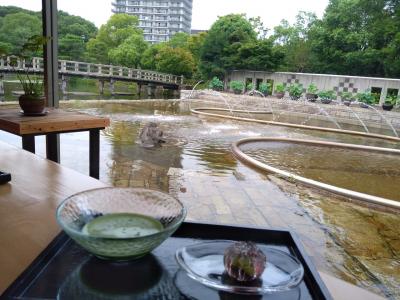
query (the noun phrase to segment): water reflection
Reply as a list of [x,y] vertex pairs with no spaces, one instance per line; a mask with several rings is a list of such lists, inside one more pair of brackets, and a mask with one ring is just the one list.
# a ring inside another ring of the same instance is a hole
[[152,254],[141,259],[129,262],[115,262],[105,261],[92,257],[80,265],[66,279],[58,291],[57,299],[63,299],[67,300],[76,299],[142,299],[180,299],[180,294],[174,285],[173,281],[169,274]]
[[[240,300],[272,300],[289,299],[293,300],[304,299],[309,299],[311,298],[303,282],[300,286],[285,292],[274,293],[261,295],[245,295],[235,294],[224,292],[220,292],[204,286],[196,281],[188,277],[188,275],[183,271],[179,271],[175,276],[174,282],[179,291],[189,299],[196,299],[219,300],[231,299]],[[302,292],[304,297],[302,299]]]

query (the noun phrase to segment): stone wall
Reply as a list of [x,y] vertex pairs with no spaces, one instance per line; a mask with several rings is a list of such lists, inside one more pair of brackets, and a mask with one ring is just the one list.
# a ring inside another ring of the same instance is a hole
[[341,92],[349,92],[355,95],[360,92],[370,89],[377,90],[381,89],[380,103],[382,104],[385,100],[389,89],[395,89],[391,92],[396,92],[400,96],[400,79],[366,77],[362,77],[339,75],[313,74],[301,73],[277,72],[275,73],[259,71],[231,71],[226,77],[225,85],[228,89],[230,81],[236,81],[251,82],[256,86],[262,82],[266,82],[269,81],[275,85],[281,83],[288,85],[295,83],[302,84],[305,92],[307,87],[313,82],[320,90],[335,90],[339,100]]

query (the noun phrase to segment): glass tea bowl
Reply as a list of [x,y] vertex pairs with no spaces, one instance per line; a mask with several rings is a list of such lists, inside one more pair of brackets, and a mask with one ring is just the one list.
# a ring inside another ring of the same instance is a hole
[[[102,188],[82,192],[74,195],[63,201],[57,209],[56,217],[59,224],[66,233],[80,245],[88,251],[100,258],[115,260],[128,260],[140,258],[150,252],[170,236],[182,223],[186,215],[186,210],[183,204],[168,194],[151,190],[127,188]],[[133,223],[143,228],[141,233],[129,231],[125,232],[125,226]],[[122,226],[122,235],[113,235],[112,230],[114,225]],[[152,226],[153,223],[157,230],[147,230],[146,226]]]

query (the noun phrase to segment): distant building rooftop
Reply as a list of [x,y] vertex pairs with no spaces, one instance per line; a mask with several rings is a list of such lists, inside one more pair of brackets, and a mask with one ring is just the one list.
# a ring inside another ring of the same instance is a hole
[[202,30],[196,29],[192,29],[191,32],[192,35],[198,34],[204,32],[208,32],[208,30]]

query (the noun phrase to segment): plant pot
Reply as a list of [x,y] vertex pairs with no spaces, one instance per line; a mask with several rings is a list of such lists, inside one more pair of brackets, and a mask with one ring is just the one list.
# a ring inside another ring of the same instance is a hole
[[332,101],[332,99],[321,99],[321,103],[326,104],[330,104]]
[[311,102],[316,102],[317,98],[318,100],[318,95],[316,94],[310,93],[306,93],[306,99]]
[[44,112],[45,106],[45,98],[43,97],[39,98],[29,95],[21,95],[19,98],[19,104],[24,114],[41,114]]
[[213,88],[212,89],[212,90],[220,92],[223,91],[223,88],[219,88],[215,87]]
[[299,96],[295,96],[291,95],[290,98],[290,99],[294,101],[297,101],[301,98]]
[[344,105],[349,106],[351,105],[351,101],[349,100],[344,100],[342,101]]
[[392,104],[388,104],[384,103],[382,106],[383,110],[387,111],[391,111],[393,109],[394,105]]
[[275,94],[278,99],[282,99],[284,97],[285,93],[283,92],[279,92],[275,93]]
[[368,105],[362,102],[360,102],[359,105],[361,108],[365,108],[367,109],[370,107]]
[[241,94],[242,94],[242,90],[234,90],[234,92],[233,90],[234,94],[238,95]]

